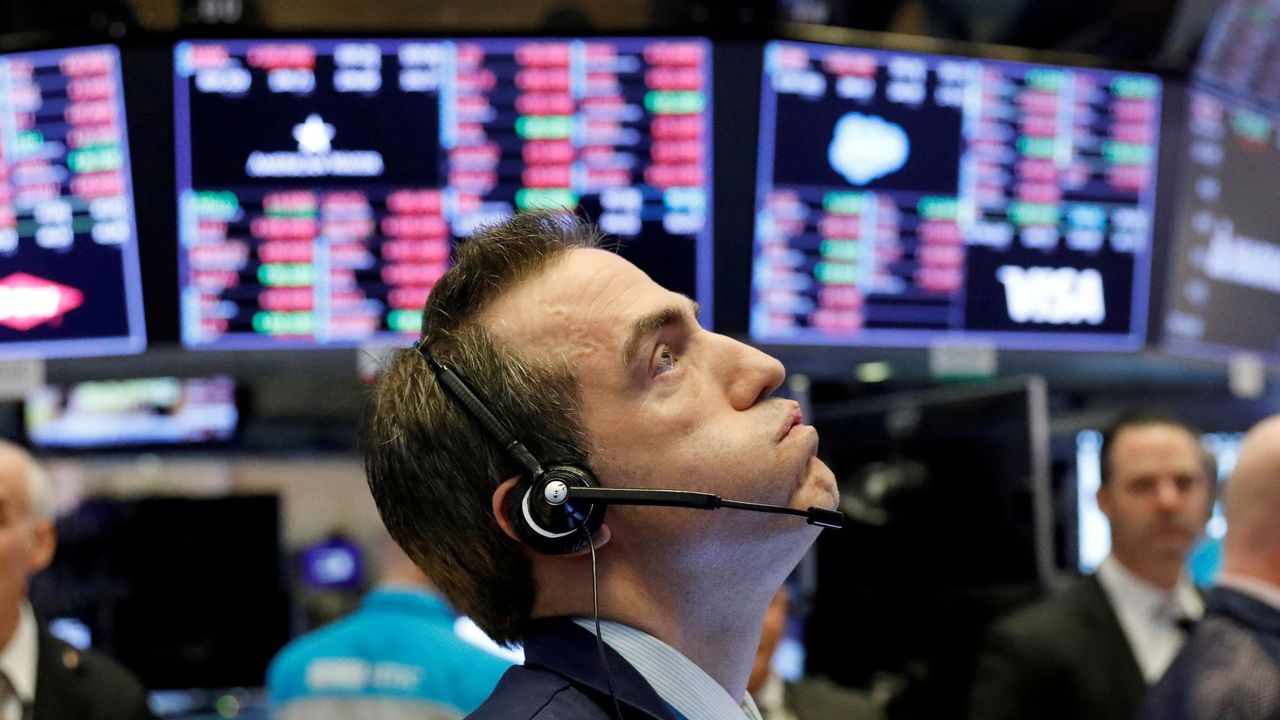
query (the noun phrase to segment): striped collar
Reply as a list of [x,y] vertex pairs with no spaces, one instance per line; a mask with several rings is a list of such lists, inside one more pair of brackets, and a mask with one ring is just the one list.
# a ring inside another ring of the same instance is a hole
[[[746,695],[740,704],[732,699],[724,688],[684,655],[662,641],[644,632],[613,621],[600,620],[605,643],[636,669],[666,703],[685,720],[760,720],[761,716],[750,694]],[[595,635],[594,621],[587,618],[575,618],[573,622]]]

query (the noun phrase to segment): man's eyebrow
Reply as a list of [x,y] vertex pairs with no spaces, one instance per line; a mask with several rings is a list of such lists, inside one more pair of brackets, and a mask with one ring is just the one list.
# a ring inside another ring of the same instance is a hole
[[699,315],[699,304],[686,297],[684,305],[674,305],[662,308],[640,317],[632,323],[629,335],[623,349],[623,361],[625,366],[630,367],[644,340],[656,332],[668,326],[688,322],[690,317],[695,318]]

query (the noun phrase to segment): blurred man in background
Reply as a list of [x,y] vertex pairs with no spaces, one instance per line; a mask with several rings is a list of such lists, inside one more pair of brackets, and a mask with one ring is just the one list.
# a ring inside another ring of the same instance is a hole
[[457,617],[420,570],[387,537],[382,583],[365,597],[358,609],[347,617],[294,640],[275,657],[268,671],[267,685],[274,716],[280,720],[402,720],[451,720],[462,717],[483,703],[511,663],[461,638],[455,630]]
[[1226,489],[1225,510],[1228,526],[1225,539],[1223,570],[1206,601],[1206,615],[1162,681],[1152,690],[1139,717],[1145,720],[1220,720],[1280,720],[1280,415],[1257,424],[1246,437]]
[[53,637],[38,625],[27,597],[29,579],[50,564],[56,544],[52,490],[43,471],[26,452],[13,444],[0,440],[0,720],[133,720],[151,718],[143,687],[129,672],[105,656],[88,650],[83,652]]
[[1098,506],[1110,521],[1112,552],[1094,575],[1080,580],[1068,589],[997,622],[977,666],[969,713],[972,720],[1055,719],[1121,720],[1131,717],[1149,686],[1159,680],[1185,641],[1188,625],[1203,614],[1203,601],[1183,570],[1187,556],[1203,529],[1212,508],[1214,479],[1208,476],[1196,433],[1172,418],[1149,414],[1124,417],[1103,436],[1101,485],[1097,494]]

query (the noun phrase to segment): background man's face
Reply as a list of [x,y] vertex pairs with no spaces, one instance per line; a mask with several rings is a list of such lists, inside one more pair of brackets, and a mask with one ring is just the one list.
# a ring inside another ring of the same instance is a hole
[[1196,438],[1183,428],[1170,425],[1145,425],[1122,429],[1114,438],[1108,459],[1110,474],[1109,480],[1098,492],[1099,506],[1110,520],[1113,547],[1120,558],[1145,558],[1165,562],[1181,562],[1203,529],[1210,510],[1212,480],[1206,476]]
[[[637,268],[610,252],[574,249],[538,276],[518,286],[495,303],[485,316],[494,333],[527,353],[565,360],[576,368],[583,399],[583,420],[591,445],[591,466],[604,485],[687,489],[717,493],[727,497],[799,507],[834,507],[838,498],[831,470],[816,458],[817,436],[812,427],[797,424],[796,404],[767,396],[784,380],[781,364],[755,349],[699,328],[691,301],[658,286]],[[727,523],[762,523],[767,521],[726,512],[691,517],[692,511],[615,507],[608,512],[615,540],[661,544],[692,535],[709,537]],[[805,530],[805,524],[794,520],[783,527]]]
[[27,483],[25,462],[21,456],[0,448],[0,608],[14,608],[26,598],[29,576],[42,569],[51,557],[52,530],[47,520],[36,521],[32,517]]

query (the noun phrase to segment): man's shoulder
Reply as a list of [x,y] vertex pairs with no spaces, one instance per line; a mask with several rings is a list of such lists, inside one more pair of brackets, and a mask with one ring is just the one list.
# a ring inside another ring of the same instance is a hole
[[477,710],[467,716],[467,720],[610,720],[611,714],[567,679],[555,673],[537,668],[517,666],[508,670],[490,696]]
[[50,708],[49,703],[57,703],[61,706],[80,704],[103,711],[104,715],[92,715],[88,717],[120,718],[151,717],[146,708],[146,690],[136,676],[111,657],[91,649],[81,650],[41,630],[38,643],[38,662],[36,696],[37,718],[42,708]]
[[1149,694],[1139,718],[1160,719],[1235,717],[1264,718],[1280,717],[1280,665],[1266,650],[1255,631],[1232,618],[1211,615],[1201,622],[1165,676]]
[[1075,632],[1088,627],[1080,622],[1082,616],[1098,609],[1107,602],[1095,578],[1084,577],[1074,579],[1044,596],[998,619],[992,626],[993,635],[1039,640],[1053,642],[1073,633],[1064,633],[1064,628],[1068,626]]

